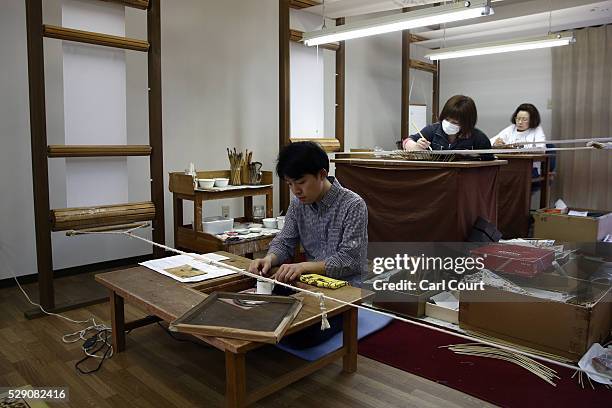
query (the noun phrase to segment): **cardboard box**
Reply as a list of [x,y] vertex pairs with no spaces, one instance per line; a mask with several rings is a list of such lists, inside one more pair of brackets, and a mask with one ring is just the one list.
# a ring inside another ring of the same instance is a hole
[[545,274],[533,279],[529,282],[531,287],[564,292],[578,291],[589,302],[578,304],[574,304],[551,300],[547,300],[528,295],[513,293],[486,286],[484,291],[461,291],[460,296],[459,324],[461,328],[482,333],[517,344],[578,361],[594,342],[602,342],[609,336],[612,325],[612,287],[605,285],[595,284],[573,278]]
[[486,268],[492,271],[525,277],[533,277],[547,270],[552,267],[552,263],[555,259],[555,253],[553,250],[516,245],[504,244],[490,244],[469,251],[473,257],[481,257]]
[[580,210],[605,214],[597,217],[589,217],[573,216],[562,214],[545,213],[544,210],[538,210],[534,215],[534,238],[545,239],[552,239],[564,242],[590,242],[601,241],[608,234],[612,234],[612,213],[608,211],[586,210]]
[[425,305],[425,315],[429,317],[433,318],[450,323],[457,324],[459,323],[458,317],[459,311],[457,310],[438,305],[433,303],[427,302]]

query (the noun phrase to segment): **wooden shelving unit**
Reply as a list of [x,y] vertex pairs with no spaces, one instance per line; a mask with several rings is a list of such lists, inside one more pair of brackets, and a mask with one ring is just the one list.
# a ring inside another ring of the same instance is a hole
[[[173,196],[174,228],[175,247],[202,253],[221,251],[243,256],[266,250],[274,236],[269,236],[225,242],[214,235],[203,232],[201,222],[204,202],[221,199],[234,198],[244,198],[244,217],[234,219],[238,222],[253,222],[253,196],[266,195],[266,217],[273,217],[273,174],[269,171],[263,171],[261,185],[256,187],[246,186],[242,188],[222,191],[202,190],[194,188],[193,177],[180,172],[174,172],[169,174],[169,189]],[[183,218],[183,205],[185,200],[194,202],[194,225],[184,225]],[[197,178],[230,178],[230,170],[222,170],[220,171],[207,171],[197,172]]]

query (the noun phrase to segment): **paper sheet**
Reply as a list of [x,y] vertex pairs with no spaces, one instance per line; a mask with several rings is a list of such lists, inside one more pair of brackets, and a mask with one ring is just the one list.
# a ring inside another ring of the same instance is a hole
[[[197,282],[229,275],[236,273],[232,270],[218,267],[198,261],[186,255],[178,255],[139,263],[143,266],[183,283]],[[204,254],[200,256],[209,260],[220,261],[230,258],[216,254]]]
[[584,211],[570,210],[568,213],[569,216],[574,216],[587,217],[588,215],[588,211]]
[[448,309],[457,310],[459,309],[459,302],[457,298],[450,292],[442,292],[431,297],[435,304]]

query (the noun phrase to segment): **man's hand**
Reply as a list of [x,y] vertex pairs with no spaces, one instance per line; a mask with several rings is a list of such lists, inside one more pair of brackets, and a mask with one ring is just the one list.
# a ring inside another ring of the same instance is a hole
[[265,276],[267,276],[271,269],[272,268],[273,260],[271,256],[267,255],[266,257],[253,260],[250,264],[248,268],[248,272],[259,274]]
[[308,272],[306,268],[306,263],[296,263],[294,264],[284,264],[279,267],[275,275],[275,279],[280,282],[287,283],[292,282],[299,279],[301,275]]

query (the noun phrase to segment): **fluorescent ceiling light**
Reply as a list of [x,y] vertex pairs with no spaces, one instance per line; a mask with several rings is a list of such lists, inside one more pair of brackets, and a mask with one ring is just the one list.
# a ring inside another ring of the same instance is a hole
[[305,44],[309,46],[319,45],[333,42],[409,29],[479,17],[493,14],[493,10],[490,6],[490,0],[481,0],[477,1],[468,1],[417,10],[412,12],[403,13],[355,22],[305,33],[303,37]]
[[432,60],[438,60],[490,54],[554,47],[568,45],[575,41],[573,33],[564,33],[562,34],[552,34],[543,36],[522,38],[513,40],[478,44],[466,46],[446,48],[433,51],[424,56]]

